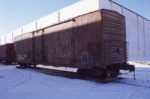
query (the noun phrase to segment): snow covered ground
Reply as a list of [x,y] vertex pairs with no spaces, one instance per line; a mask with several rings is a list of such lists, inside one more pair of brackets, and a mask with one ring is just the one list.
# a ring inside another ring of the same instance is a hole
[[[120,76],[121,78],[112,82],[106,83],[99,83],[94,81],[78,79],[73,79],[65,77],[60,76],[50,75],[43,73],[38,72],[28,69],[18,69],[13,66],[6,66],[1,64],[0,67],[0,99],[150,99],[150,66],[146,65],[142,65],[136,64],[136,80],[133,79],[133,75],[132,74],[124,73],[124,75]],[[121,79],[124,78],[126,79]]]

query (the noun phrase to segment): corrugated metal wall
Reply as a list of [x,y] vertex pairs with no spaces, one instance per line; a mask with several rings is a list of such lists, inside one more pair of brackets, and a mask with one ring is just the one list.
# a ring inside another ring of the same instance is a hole
[[[14,37],[15,37],[22,34],[33,31],[37,29],[40,29],[56,23],[62,21],[78,16],[84,14],[97,10],[105,8],[105,9],[109,9],[114,10],[124,15],[125,15],[126,19],[127,40],[129,43],[129,60],[143,60],[150,59],[150,43],[149,45],[150,39],[150,21],[139,15],[120,5],[113,2],[109,0],[81,0],[81,1],[55,12],[47,16],[30,23],[12,32],[12,34],[10,33],[8,33]],[[12,38],[8,40],[6,38],[5,42],[13,42],[13,38]],[[5,37],[9,37],[11,36],[7,36]]]

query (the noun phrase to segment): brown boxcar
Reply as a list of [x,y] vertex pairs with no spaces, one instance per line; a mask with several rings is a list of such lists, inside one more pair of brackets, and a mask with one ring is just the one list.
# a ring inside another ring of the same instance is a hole
[[0,61],[3,62],[7,63],[11,63],[15,62],[15,53],[14,44],[12,43],[8,43],[10,44],[2,45],[0,47]]
[[117,12],[104,9],[96,11],[87,14],[76,17],[72,19],[61,22],[34,32],[32,33],[27,33],[27,34],[16,37],[16,44],[17,60],[19,63],[32,64],[43,64],[48,65],[59,66],[79,68],[78,72],[81,73],[92,73],[96,75],[101,75],[105,76],[109,73],[112,73],[118,75],[120,69],[123,69],[132,71],[134,70],[134,66],[128,65],[127,62],[126,36],[125,17]]

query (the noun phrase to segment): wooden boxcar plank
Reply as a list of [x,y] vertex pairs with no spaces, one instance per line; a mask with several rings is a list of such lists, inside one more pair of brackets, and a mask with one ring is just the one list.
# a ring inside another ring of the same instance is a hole
[[73,58],[72,53],[73,49],[72,48],[72,39],[73,29],[73,25],[72,21],[68,21],[70,22],[63,23],[49,28],[45,30],[46,34],[45,32],[45,42],[46,46],[45,44],[47,50],[46,54],[47,58],[47,64],[56,65],[56,66],[59,65],[68,66],[72,64],[72,56]]
[[21,35],[15,38],[15,43],[16,55],[16,59],[18,63],[29,64],[33,64],[34,63],[33,56],[33,52],[34,54],[33,49],[33,44],[32,33],[28,33]]
[[34,45],[33,43],[34,54],[33,52],[34,56],[34,62],[37,64],[43,64],[44,59],[45,59],[43,55],[44,55],[44,34],[43,36],[44,32],[45,31],[39,30],[41,31],[34,32],[33,35],[34,36],[33,39]]
[[24,56],[23,57],[25,61],[25,63],[29,63],[30,64],[34,63],[33,59],[33,55],[34,51],[33,48],[33,44],[32,33],[27,33],[23,35],[23,50]]
[[75,49],[74,47],[75,55],[75,66],[81,68],[90,68],[99,65],[101,61],[100,62],[101,57],[100,53],[101,41],[101,33],[100,26],[101,16],[99,11],[95,11],[97,12],[89,13],[89,14],[78,17],[75,20],[77,21],[74,24],[75,29],[74,32],[74,43]]

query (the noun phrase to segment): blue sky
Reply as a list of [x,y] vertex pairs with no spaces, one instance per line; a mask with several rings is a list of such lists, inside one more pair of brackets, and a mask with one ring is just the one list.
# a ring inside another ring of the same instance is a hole
[[[80,0],[0,0],[0,35],[2,35],[18,28],[34,20],[49,14],[66,6],[74,3]],[[150,8],[150,0],[113,0],[115,1],[138,13],[147,18],[150,19],[150,12],[149,14]]]
[[32,21],[44,16],[48,15],[48,14],[60,9],[75,2],[80,1],[78,0],[0,0],[0,35],[4,35],[2,34],[7,33],[16,29]]

